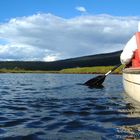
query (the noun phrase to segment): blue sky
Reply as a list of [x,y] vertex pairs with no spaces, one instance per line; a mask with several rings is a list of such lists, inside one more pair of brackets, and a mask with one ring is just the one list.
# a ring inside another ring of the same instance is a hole
[[86,8],[88,13],[93,14],[103,14],[103,13],[112,15],[117,16],[136,16],[140,15],[140,8],[139,10],[140,1],[138,0],[2,0],[4,1],[0,1],[0,20],[3,21],[10,18],[23,16],[27,16],[40,12],[48,13],[48,12],[53,14],[59,16],[66,18],[75,17],[73,16],[78,16],[80,13],[77,11],[75,9],[76,6],[82,6]]
[[55,60],[94,54],[101,53],[105,53],[115,51],[122,49],[125,44],[130,37],[137,31],[137,24],[140,18],[140,7],[139,9],[140,1],[138,0],[4,0],[0,2],[0,60],[37,60],[48,61]]

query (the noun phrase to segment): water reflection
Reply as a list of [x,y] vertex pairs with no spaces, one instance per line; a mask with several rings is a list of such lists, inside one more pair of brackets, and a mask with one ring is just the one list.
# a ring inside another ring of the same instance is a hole
[[125,106],[126,104],[125,108],[120,110],[122,113],[126,113],[127,114],[127,118],[124,120],[124,124],[118,127],[117,130],[118,133],[120,138],[122,138],[126,140],[139,140],[140,138],[140,103],[134,100],[125,94],[125,96],[124,101],[126,102]]

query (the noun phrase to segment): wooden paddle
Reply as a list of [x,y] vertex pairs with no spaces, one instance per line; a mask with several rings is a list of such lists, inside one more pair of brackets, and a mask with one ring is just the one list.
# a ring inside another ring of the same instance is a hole
[[96,87],[94,88],[101,87],[102,87],[102,83],[103,83],[107,75],[109,75],[111,73],[121,65],[122,64],[119,64],[114,67],[112,68],[114,69],[112,69],[105,74],[97,76],[85,82],[84,85],[88,86],[92,88]]

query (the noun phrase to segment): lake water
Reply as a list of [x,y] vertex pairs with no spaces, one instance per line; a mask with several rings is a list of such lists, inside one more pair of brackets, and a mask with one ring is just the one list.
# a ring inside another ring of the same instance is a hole
[[97,75],[75,74],[0,74],[0,140],[108,140],[135,139],[140,139],[140,110],[139,103],[136,103],[124,94],[121,75],[111,75],[107,76],[104,82],[104,88],[98,89],[91,89],[87,87],[79,84],[82,83]]

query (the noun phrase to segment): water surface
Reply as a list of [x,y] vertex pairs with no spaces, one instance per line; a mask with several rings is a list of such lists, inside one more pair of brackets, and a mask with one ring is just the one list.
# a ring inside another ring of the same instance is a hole
[[109,75],[106,79],[104,83],[104,88],[96,89],[91,89],[80,84],[95,76],[96,75],[76,74],[1,74],[0,77],[0,139],[3,140],[48,140],[61,140],[65,139],[72,140],[93,140],[93,139],[97,140],[128,139],[132,138],[140,139],[139,133],[140,129],[140,110],[139,103],[136,103],[124,94],[121,75]]

